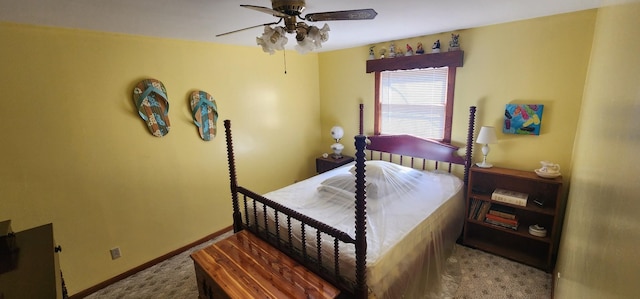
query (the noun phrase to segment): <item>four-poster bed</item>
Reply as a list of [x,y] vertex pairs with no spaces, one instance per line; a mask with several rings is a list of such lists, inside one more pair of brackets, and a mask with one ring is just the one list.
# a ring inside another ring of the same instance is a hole
[[[391,298],[416,294],[427,295],[433,285],[425,280],[440,281],[435,276],[442,274],[441,263],[453,246],[462,229],[464,214],[464,192],[471,160],[475,112],[475,107],[470,107],[465,157],[458,155],[456,146],[405,135],[363,136],[362,104],[360,110],[360,135],[355,137],[356,161],[287,187],[262,195],[253,192],[237,183],[230,120],[225,120],[231,192],[232,196],[234,233],[246,230],[259,237],[342,290],[347,297],[366,298]],[[451,174],[455,164],[464,168],[464,180],[460,179]]]

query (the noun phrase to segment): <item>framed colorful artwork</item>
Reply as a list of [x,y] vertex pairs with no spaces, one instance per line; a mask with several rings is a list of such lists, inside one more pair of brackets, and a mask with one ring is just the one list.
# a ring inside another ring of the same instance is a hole
[[503,126],[503,133],[508,134],[533,135],[539,135],[542,118],[543,109],[544,105],[538,104],[507,104],[505,110],[505,116]]

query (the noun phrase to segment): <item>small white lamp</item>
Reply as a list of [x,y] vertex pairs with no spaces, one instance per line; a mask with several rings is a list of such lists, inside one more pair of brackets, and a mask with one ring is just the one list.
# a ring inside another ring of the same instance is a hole
[[490,126],[482,126],[475,143],[483,144],[482,151],[483,155],[483,159],[482,163],[476,163],[477,166],[483,168],[490,168],[494,165],[486,162],[486,157],[490,151],[489,144],[493,144],[497,143],[497,139],[496,134],[494,127]]
[[334,126],[331,130],[331,134],[335,142],[331,147],[333,151],[332,158],[337,159],[343,158],[342,157],[341,153],[344,148],[344,146],[343,145],[339,143],[340,139],[344,136],[344,131],[342,127],[338,126]]

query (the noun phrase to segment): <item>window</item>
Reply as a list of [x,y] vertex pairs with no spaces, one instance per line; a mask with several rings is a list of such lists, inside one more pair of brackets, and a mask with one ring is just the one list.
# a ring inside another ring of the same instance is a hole
[[463,57],[463,51],[450,51],[450,52],[398,57],[394,58],[367,60],[367,73],[375,72],[375,115],[374,134],[409,134],[442,141],[449,143],[451,139],[451,133],[456,71],[457,67],[462,67]]
[[446,115],[448,66],[441,68],[433,68],[409,70],[387,71],[381,72],[380,77],[379,105],[380,109],[379,117],[380,129],[379,134],[409,134],[424,138],[440,140],[444,140]]

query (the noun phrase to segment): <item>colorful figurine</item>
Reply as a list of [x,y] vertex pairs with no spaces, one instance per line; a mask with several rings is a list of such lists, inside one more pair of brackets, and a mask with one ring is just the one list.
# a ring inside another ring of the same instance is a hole
[[413,55],[413,51],[412,47],[408,44],[406,46],[406,51],[405,56],[411,56]]
[[449,51],[453,51],[460,50],[459,39],[459,34],[451,34],[452,38],[452,39],[449,43]]
[[433,44],[432,49],[432,53],[440,53],[440,41],[438,40]]
[[425,50],[424,52],[423,46],[421,42],[418,42],[417,47],[417,49],[415,53],[418,54],[424,54]]

